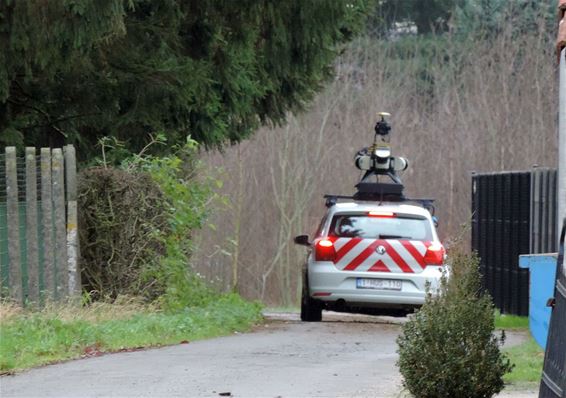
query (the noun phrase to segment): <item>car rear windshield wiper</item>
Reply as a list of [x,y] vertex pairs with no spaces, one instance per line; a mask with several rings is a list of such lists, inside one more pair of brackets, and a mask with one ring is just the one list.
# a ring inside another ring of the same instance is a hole
[[379,235],[379,239],[411,239],[413,238],[408,236],[394,235]]

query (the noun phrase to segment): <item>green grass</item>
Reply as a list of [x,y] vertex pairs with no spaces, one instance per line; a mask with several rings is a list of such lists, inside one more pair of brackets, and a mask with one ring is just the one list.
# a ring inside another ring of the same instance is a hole
[[505,382],[513,384],[534,383],[540,382],[544,358],[544,352],[532,338],[529,338],[529,340],[517,346],[509,348],[504,350],[511,362],[515,364],[515,366],[511,373],[507,374],[504,378]]
[[[511,372],[504,376],[505,382],[516,387],[535,387],[540,382],[544,358],[544,352],[530,336],[529,339],[521,344],[504,350],[510,360],[515,366]],[[495,325],[497,329],[512,330],[528,330],[529,326],[529,321],[528,317],[524,317],[512,315],[501,314],[497,312],[495,318]]]
[[[89,352],[111,352],[125,349],[166,345],[225,335],[235,331],[245,331],[261,320],[261,305],[248,302],[235,295],[226,295],[202,308],[189,308],[177,313],[165,313],[145,308],[131,311],[123,318],[108,305],[113,312],[109,317],[102,314],[81,316],[82,308],[75,308],[75,315],[68,317],[54,311],[22,312],[3,318],[0,327],[0,373],[5,373],[63,360],[80,357]],[[68,308],[65,312],[69,314]]]
[[529,322],[528,317],[519,316],[496,313],[495,320],[495,324],[496,328],[501,329],[529,329]]

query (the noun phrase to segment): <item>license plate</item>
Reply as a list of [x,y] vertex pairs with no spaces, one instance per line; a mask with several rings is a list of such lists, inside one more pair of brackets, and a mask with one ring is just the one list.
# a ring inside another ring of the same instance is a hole
[[395,290],[400,291],[402,288],[402,281],[398,280],[384,279],[375,279],[357,278],[356,287],[360,289],[366,289],[389,290]]

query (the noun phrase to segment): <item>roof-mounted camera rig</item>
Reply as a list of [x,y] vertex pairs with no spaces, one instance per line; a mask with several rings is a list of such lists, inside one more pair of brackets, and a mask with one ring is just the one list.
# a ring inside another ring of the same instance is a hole
[[[325,195],[327,207],[331,207],[340,199],[348,199],[372,201],[407,202],[415,202],[426,208],[434,215],[433,199],[408,199],[403,195],[404,186],[397,172],[406,170],[408,166],[408,159],[401,157],[392,156],[390,142],[391,126],[386,119],[391,114],[384,112],[377,113],[380,118],[377,122],[374,129],[375,133],[373,144],[358,151],[355,156],[354,161],[357,168],[365,172],[356,187],[357,191],[353,196]],[[383,177],[387,177],[392,181],[386,182],[382,181]]]
[[385,118],[391,115],[389,113],[381,112],[377,115],[381,118],[375,125],[375,132],[373,144],[358,151],[355,157],[355,164],[357,168],[365,172],[359,184],[368,183],[371,181],[371,177],[375,177],[375,183],[380,183],[380,176],[388,176],[398,188],[392,193],[395,193],[403,189],[403,185],[399,177],[395,172],[405,170],[408,166],[408,162],[405,158],[391,156],[390,135],[391,131],[391,127]]

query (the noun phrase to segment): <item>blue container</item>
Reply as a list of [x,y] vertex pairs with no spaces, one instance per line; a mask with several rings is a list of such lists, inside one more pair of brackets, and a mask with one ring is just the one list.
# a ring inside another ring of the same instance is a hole
[[550,253],[548,254],[537,254],[523,255],[519,256],[519,267],[529,269],[530,275],[529,298],[529,324],[531,333],[537,343],[545,350],[548,335],[551,313],[551,308],[547,306],[548,299],[553,298],[556,279],[557,253]]

